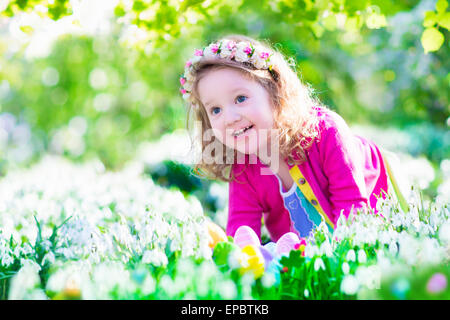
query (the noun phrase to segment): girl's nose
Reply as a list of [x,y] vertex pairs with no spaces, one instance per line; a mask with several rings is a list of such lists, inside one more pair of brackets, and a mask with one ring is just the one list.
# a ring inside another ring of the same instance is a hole
[[231,106],[227,106],[225,110],[225,119],[226,123],[224,123],[228,126],[233,124],[236,122],[240,121],[242,117],[239,111],[236,106],[232,105]]

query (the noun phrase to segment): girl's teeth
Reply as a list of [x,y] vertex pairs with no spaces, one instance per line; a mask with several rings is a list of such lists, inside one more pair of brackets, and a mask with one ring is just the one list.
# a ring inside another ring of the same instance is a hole
[[233,133],[234,136],[236,136],[240,135],[248,129],[252,127],[250,126],[248,127],[247,127]]

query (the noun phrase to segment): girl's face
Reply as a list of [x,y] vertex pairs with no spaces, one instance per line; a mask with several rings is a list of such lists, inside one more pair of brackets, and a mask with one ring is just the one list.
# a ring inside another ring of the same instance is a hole
[[200,99],[205,109],[212,127],[214,135],[221,143],[244,154],[257,154],[263,148],[269,148],[271,130],[274,124],[273,113],[268,93],[259,83],[246,77],[240,72],[231,68],[225,68],[209,71],[198,83],[198,91]]

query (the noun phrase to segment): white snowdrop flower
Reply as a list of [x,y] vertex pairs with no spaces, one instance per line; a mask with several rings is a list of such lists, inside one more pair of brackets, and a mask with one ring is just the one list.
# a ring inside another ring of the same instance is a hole
[[173,285],[173,281],[168,274],[164,274],[160,279],[159,283],[159,287],[164,291],[170,296],[174,296],[176,292],[174,289],[175,289]]
[[316,272],[321,269],[324,270],[325,270],[325,266],[323,260],[321,258],[317,258],[314,262],[314,269]]
[[200,296],[204,296],[208,293],[209,289],[208,282],[216,276],[217,276],[215,266],[207,261],[205,261],[199,266],[198,271],[198,278],[195,284],[196,286],[197,292],[198,292]]
[[417,249],[418,244],[416,240],[411,237],[410,237],[405,234],[403,237],[400,237],[399,242],[400,243],[399,248],[399,254],[402,259],[409,265],[413,265],[417,262],[418,256],[418,247]]
[[145,295],[147,295],[151,294],[155,291],[156,287],[156,282],[152,276],[151,275],[147,275],[144,281],[140,287],[141,292]]
[[436,233],[435,232],[431,226],[422,222],[420,222],[419,227],[417,231],[418,232],[423,236],[431,236]]
[[362,264],[366,263],[367,261],[367,256],[364,250],[362,249],[361,248],[358,252],[358,262]]
[[426,189],[429,185],[435,178],[435,171],[429,160],[423,157],[415,159],[410,159],[403,164],[406,166],[405,171],[406,172],[410,173],[411,177],[411,181],[413,185],[418,185],[421,190]]
[[195,285],[196,291],[198,296],[202,297],[207,295],[209,290],[209,286],[207,282],[196,282]]
[[435,265],[441,263],[445,256],[445,252],[438,242],[436,238],[426,238],[421,242],[421,246],[419,254],[419,258],[422,264],[431,264]]
[[247,273],[243,275],[241,279],[240,286],[242,295],[242,299],[247,300],[253,299],[252,298],[252,286],[255,282],[254,275],[253,277],[252,273]]
[[177,294],[187,291],[188,288],[190,284],[190,278],[182,276],[179,276],[177,275],[174,280],[173,282],[173,286],[176,288]]
[[179,261],[177,265],[177,274],[182,275],[191,276],[195,271],[195,266],[193,262],[189,259],[183,259]]
[[359,284],[357,278],[354,276],[349,274],[345,276],[341,283],[340,290],[344,293],[348,295],[352,295],[356,294],[359,288]]
[[14,260],[12,256],[8,254],[4,253],[1,253],[0,256],[1,257],[0,261],[2,266],[7,267],[14,263]]
[[319,249],[316,245],[311,243],[306,246],[305,249],[304,254],[305,252],[305,257],[307,257],[311,258],[315,256],[320,255],[319,250]]
[[420,233],[421,227],[421,223],[419,219],[417,218],[412,221],[411,226],[413,230]]
[[167,265],[168,261],[166,254],[164,252],[154,249],[156,250],[149,250],[145,251],[143,256],[142,258],[142,262],[147,264],[151,264],[155,266],[163,266]]
[[[233,253],[229,255],[227,259],[227,262],[231,269],[236,269],[240,267],[240,263],[241,253],[239,252],[231,252]],[[245,258],[245,256],[242,257]]]
[[128,226],[120,223],[114,223],[111,229],[110,230],[119,242],[126,245],[130,244],[133,241],[131,233],[130,235],[130,230]]
[[195,256],[197,258],[211,259],[212,257],[212,251],[209,246],[207,242],[203,241],[200,245]]
[[346,260],[349,261],[354,261],[352,262],[356,261],[356,255],[354,250],[352,249],[348,251],[346,256]]
[[[2,228],[1,227],[1,232],[4,236],[7,240],[8,239],[15,233],[15,225],[14,220],[6,215],[1,224]],[[5,213],[7,209],[5,208],[4,210],[0,210],[0,214],[3,211],[5,211]],[[1,207],[1,203],[0,205]]]
[[304,297],[307,298],[309,297],[309,291],[310,290],[306,289],[304,291]]
[[328,242],[328,239],[322,243],[319,250],[321,253],[321,255],[326,255],[327,257],[331,257],[333,255],[333,251],[329,241]]
[[337,222],[336,223],[336,227],[339,228],[339,227],[343,227],[347,226],[347,217],[343,214],[341,214],[338,218]]
[[213,277],[216,275],[216,270],[217,272],[216,265],[211,261],[205,261],[200,265],[200,269],[199,271],[200,277],[204,277],[206,279]]
[[55,293],[68,290],[73,291],[79,291],[81,295],[81,298],[86,298],[85,293],[89,295],[88,290],[89,288],[88,283],[90,282],[89,273],[92,270],[90,266],[82,262],[76,262],[74,261],[69,263],[65,262],[62,264],[58,265],[58,268],[51,268],[54,270],[50,274],[47,283],[46,290],[49,291],[55,292]]
[[437,214],[433,214],[433,212],[431,212],[429,218],[429,224],[433,229],[434,232],[438,227],[439,225],[439,216]]
[[399,214],[393,214],[395,215],[391,216],[391,222],[394,228],[399,228],[403,224],[401,215]]
[[[231,280],[226,280],[220,283],[220,292],[223,299],[236,299],[237,295],[237,291],[236,284]],[[269,287],[268,282],[269,284],[270,280],[267,276],[267,278],[262,277],[263,285],[267,287]]]
[[105,262],[95,267],[92,277],[93,281],[97,286],[97,292],[96,290],[97,299],[111,299],[111,293],[113,290],[125,296],[131,294],[136,288],[135,282],[131,280],[131,276],[129,271],[125,269],[124,265],[117,262]]
[[448,220],[448,221],[441,225],[439,229],[439,234],[438,234],[440,241],[448,245],[450,245],[450,220]]
[[389,232],[384,230],[382,230],[379,234],[379,239],[378,237],[379,242],[383,245],[385,244],[389,244],[391,242],[391,238],[389,236]]
[[44,265],[47,263],[52,264],[55,262],[55,256],[53,252],[48,252],[43,258],[41,264]]
[[374,265],[375,266],[368,266],[370,267],[362,266],[358,267],[358,268],[355,275],[357,280],[359,284],[363,285],[370,289],[377,289],[380,287],[381,277],[381,273],[378,266]]
[[350,268],[349,264],[346,262],[345,261],[342,265],[342,270],[345,275],[349,274]]
[[41,269],[41,268],[34,260],[28,259],[23,259],[23,257],[20,261],[22,268],[27,267],[27,270],[34,270],[37,274]]
[[264,273],[264,274],[261,279],[263,286],[267,288],[272,287],[276,281],[275,276],[271,273]]
[[40,267],[30,260],[26,260],[21,269],[15,274],[11,280],[8,297],[8,299],[16,300],[33,299],[35,290],[40,290],[40,278],[38,273],[40,269]]
[[45,251],[49,251],[51,249],[52,245],[52,243],[48,240],[43,240],[40,244]]

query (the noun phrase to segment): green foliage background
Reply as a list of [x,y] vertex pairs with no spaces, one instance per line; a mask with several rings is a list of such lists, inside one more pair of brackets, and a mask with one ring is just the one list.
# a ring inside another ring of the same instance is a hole
[[[51,148],[52,140],[59,132],[67,142],[68,147],[58,151],[72,158],[81,160],[98,156],[108,168],[117,169],[134,155],[139,142],[158,139],[162,134],[185,126],[185,112],[179,89],[178,77],[183,71],[184,62],[194,50],[225,34],[240,33],[267,40],[288,57],[294,58],[299,76],[312,86],[320,99],[338,112],[350,123],[370,124],[382,127],[394,126],[415,135],[417,128],[428,135],[417,135],[418,141],[430,141],[420,151],[437,164],[449,156],[449,58],[447,1],[334,0],[260,1],[120,1],[115,8],[111,33],[88,36],[67,35],[58,37],[48,57],[25,59],[24,50],[11,51],[4,31],[0,35],[0,81],[4,88],[0,101],[0,112],[13,114],[19,121],[29,124],[32,134],[34,160]],[[71,1],[16,0],[8,3],[1,13],[4,23],[24,12],[37,12],[42,16],[57,20],[73,13]],[[70,132],[77,131],[85,146],[75,152],[70,149]],[[140,38],[124,38],[124,31],[131,24],[143,31]],[[439,33],[446,41],[424,39],[424,32],[428,27]],[[56,73],[57,82],[45,84],[45,77]],[[34,34],[33,26],[21,25],[23,33]],[[103,84],[95,86],[98,76]]]
[[[196,48],[202,47],[227,34],[239,33],[268,41],[294,62],[296,70],[303,81],[312,86],[320,99],[343,116],[350,125],[375,126],[381,134],[395,128],[404,135],[394,136],[383,135],[388,140],[400,139],[399,144],[414,157],[424,155],[432,162],[434,169],[447,167],[447,173],[434,179],[428,195],[435,196],[439,187],[448,186],[450,157],[450,104],[449,13],[447,0],[247,0],[192,0],[138,1],[116,0],[109,32],[60,35],[47,55],[31,58],[27,56],[28,43],[11,41],[12,21],[27,13],[59,21],[72,15],[90,15],[95,18],[102,16],[97,10],[77,12],[74,0],[0,0],[0,178],[13,166],[27,166],[38,160],[47,152],[58,153],[77,161],[99,158],[107,169],[120,170],[127,161],[133,159],[141,143],[160,139],[163,134],[185,127],[185,107],[179,92],[179,79],[185,62]],[[326,269],[308,277],[315,266],[312,260],[305,264],[297,253],[285,261],[291,271],[282,274],[283,291],[277,293],[261,290],[259,297],[304,297],[304,288],[291,281],[307,278],[310,287],[322,283],[318,295],[310,298],[333,298],[342,277],[341,259],[350,247],[340,247],[339,261],[325,258]],[[213,188],[211,182],[194,178],[186,166],[167,160],[146,167],[143,172],[161,186],[177,186],[185,195],[192,194],[199,198],[207,215],[213,217],[225,207],[226,189]],[[411,276],[411,296],[392,296],[398,299],[423,297],[424,284],[437,270],[448,275],[447,269],[427,270],[419,276]],[[1,296],[5,299],[8,280],[20,267],[18,259],[7,272],[0,274],[2,289]],[[45,253],[38,220],[39,237],[34,246],[38,254],[32,256],[39,264],[43,263]],[[18,35],[33,37],[37,31],[34,25],[20,22]],[[389,297],[396,294],[390,283],[382,284],[382,296]],[[178,259],[170,261],[169,274],[176,274]],[[163,291],[153,298],[172,298]],[[40,276],[47,279],[49,268],[44,268]],[[94,0],[79,0],[85,3],[102,3]],[[369,258],[374,249],[366,247]],[[317,274],[329,282],[319,282]],[[134,271],[142,277],[140,266]],[[218,273],[210,277],[216,282]],[[270,239],[263,235],[263,243]],[[84,22],[75,20],[75,25]]]

